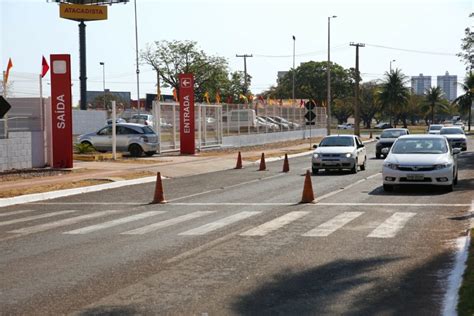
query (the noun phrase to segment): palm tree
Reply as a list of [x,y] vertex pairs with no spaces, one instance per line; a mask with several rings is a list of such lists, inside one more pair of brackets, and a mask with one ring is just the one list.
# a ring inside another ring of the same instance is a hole
[[459,108],[460,112],[464,113],[468,112],[468,130],[471,131],[471,113],[472,99],[474,96],[474,75],[471,71],[466,77],[463,84],[461,84],[462,88],[465,93],[453,100],[452,104],[456,104]]
[[442,102],[444,93],[443,92],[440,87],[436,86],[438,87],[433,87],[426,89],[425,97],[425,101],[428,106],[430,107],[431,117],[431,123],[434,123],[434,115],[435,107],[440,108],[441,108],[445,105]]
[[387,71],[385,74],[385,81],[382,83],[379,98],[380,101],[384,110],[388,110],[390,117],[390,125],[392,122],[392,118],[395,111],[395,107],[404,107],[407,103],[409,96],[409,89],[405,86],[405,82],[407,78],[399,69],[397,69],[389,73]]

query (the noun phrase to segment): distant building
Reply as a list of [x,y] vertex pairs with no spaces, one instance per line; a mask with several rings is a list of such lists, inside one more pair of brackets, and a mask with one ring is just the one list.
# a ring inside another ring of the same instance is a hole
[[278,71],[277,76],[277,82],[279,82],[290,72],[288,71]]
[[425,94],[427,89],[431,88],[431,76],[425,76],[422,74],[418,75],[420,76],[412,76],[411,79],[411,88],[413,93],[417,95],[423,95]]
[[441,89],[444,93],[444,97],[449,101],[452,101],[457,98],[457,76],[455,75],[449,75],[448,71],[447,70],[444,76],[437,76],[437,84]]
[[[146,101],[145,105],[147,110],[151,110],[152,108],[152,102],[156,100],[157,94],[151,94],[147,93],[146,96]],[[175,102],[173,95],[163,94],[161,94],[161,102]]]

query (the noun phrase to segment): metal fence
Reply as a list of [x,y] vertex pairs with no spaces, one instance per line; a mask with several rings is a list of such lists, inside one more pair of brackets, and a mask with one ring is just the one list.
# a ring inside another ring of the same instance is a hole
[[41,99],[37,98],[9,98],[8,101],[12,106],[7,116],[0,120],[0,138],[7,138],[7,131],[12,132],[27,131],[38,132],[44,130],[44,105],[48,101],[41,102]]

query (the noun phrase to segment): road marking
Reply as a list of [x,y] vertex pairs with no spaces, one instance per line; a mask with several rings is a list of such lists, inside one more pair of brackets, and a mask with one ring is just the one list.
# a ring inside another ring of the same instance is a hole
[[70,213],[75,212],[72,210],[68,210],[70,211],[62,211],[47,213],[44,214],[31,216],[18,219],[11,220],[0,222],[0,226],[4,226],[22,222],[30,221],[38,219],[46,218],[61,215]]
[[370,176],[366,178],[368,180],[376,177],[381,175],[381,173],[377,173],[375,174]]
[[146,203],[123,202],[44,202],[42,203],[36,202],[32,203],[28,203],[28,205],[130,205],[134,206],[145,205]]
[[33,212],[37,210],[18,210],[20,211],[15,211],[3,213],[0,213],[0,217],[15,215],[21,214],[29,212]]
[[302,235],[302,236],[313,237],[324,237],[328,236],[332,233],[341,228],[358,217],[365,213],[363,212],[345,212],[340,214],[326,222],[313,229]]
[[256,211],[244,211],[218,220],[202,226],[183,232],[178,235],[202,235],[239,221],[261,213],[262,212]]
[[272,220],[252,229],[251,229],[239,235],[244,236],[264,236],[269,233],[278,229],[298,219],[310,213],[309,211],[294,211]]
[[[316,204],[317,203],[322,200],[337,194],[343,192],[343,191],[351,188],[367,180],[369,178],[363,178],[365,179],[361,179],[347,186],[334,191],[321,196],[320,197],[315,199]],[[374,175],[373,176],[380,174],[382,173],[378,173]]]
[[214,202],[206,203],[202,203],[196,202],[198,203],[170,203],[166,205],[179,206],[288,206],[295,205],[295,203],[248,203],[232,202],[212,203]]
[[[468,207],[472,204],[458,204],[436,203],[427,204],[407,203],[344,203],[342,202],[338,203],[334,203],[318,202],[313,204],[300,204],[306,207],[329,206],[369,206],[373,207],[382,206],[391,206],[395,207],[397,206],[408,207],[412,206],[413,207]],[[188,203],[169,203],[165,205],[170,206],[292,206],[301,205],[298,203],[284,203],[286,202],[278,203],[263,203],[241,202],[212,202],[206,203],[202,202]]]
[[162,221],[149,225],[136,229],[128,231],[121,233],[127,235],[139,235],[155,231],[159,229],[177,224],[186,221],[197,218],[214,213],[214,211],[199,211],[192,213],[181,216],[167,220]]
[[71,231],[65,232],[62,234],[85,234],[112,227],[120,225],[126,223],[143,219],[153,216],[162,214],[167,212],[163,211],[149,211],[117,219],[99,224],[89,226]]
[[416,215],[416,213],[406,212],[398,212],[395,213],[380,225],[371,232],[367,237],[376,238],[391,238],[395,236],[399,230],[401,230],[410,219]]
[[119,212],[111,209],[107,211],[103,211],[79,216],[61,220],[49,223],[33,226],[15,230],[9,231],[9,233],[24,234],[30,234],[44,231],[59,227],[70,225],[83,221],[95,218],[112,214]]
[[265,177],[245,182],[240,183],[225,187],[223,187],[216,189],[206,191],[177,198],[169,200],[167,201],[169,202],[178,201],[184,199],[211,193],[214,192],[221,191],[227,189],[236,187],[250,184],[252,183],[270,179],[283,176],[285,174],[278,174],[273,176]]

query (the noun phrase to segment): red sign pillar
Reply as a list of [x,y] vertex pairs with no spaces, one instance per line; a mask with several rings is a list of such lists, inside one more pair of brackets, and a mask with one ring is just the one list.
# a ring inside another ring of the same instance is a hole
[[52,148],[52,167],[57,168],[73,168],[73,150],[72,127],[72,105],[71,78],[70,55],[64,54],[50,54],[51,78],[51,120],[52,124],[51,128]]
[[179,82],[180,120],[180,150],[181,154],[195,154],[195,133],[194,124],[195,120],[194,107],[194,80],[192,74],[179,74]]

